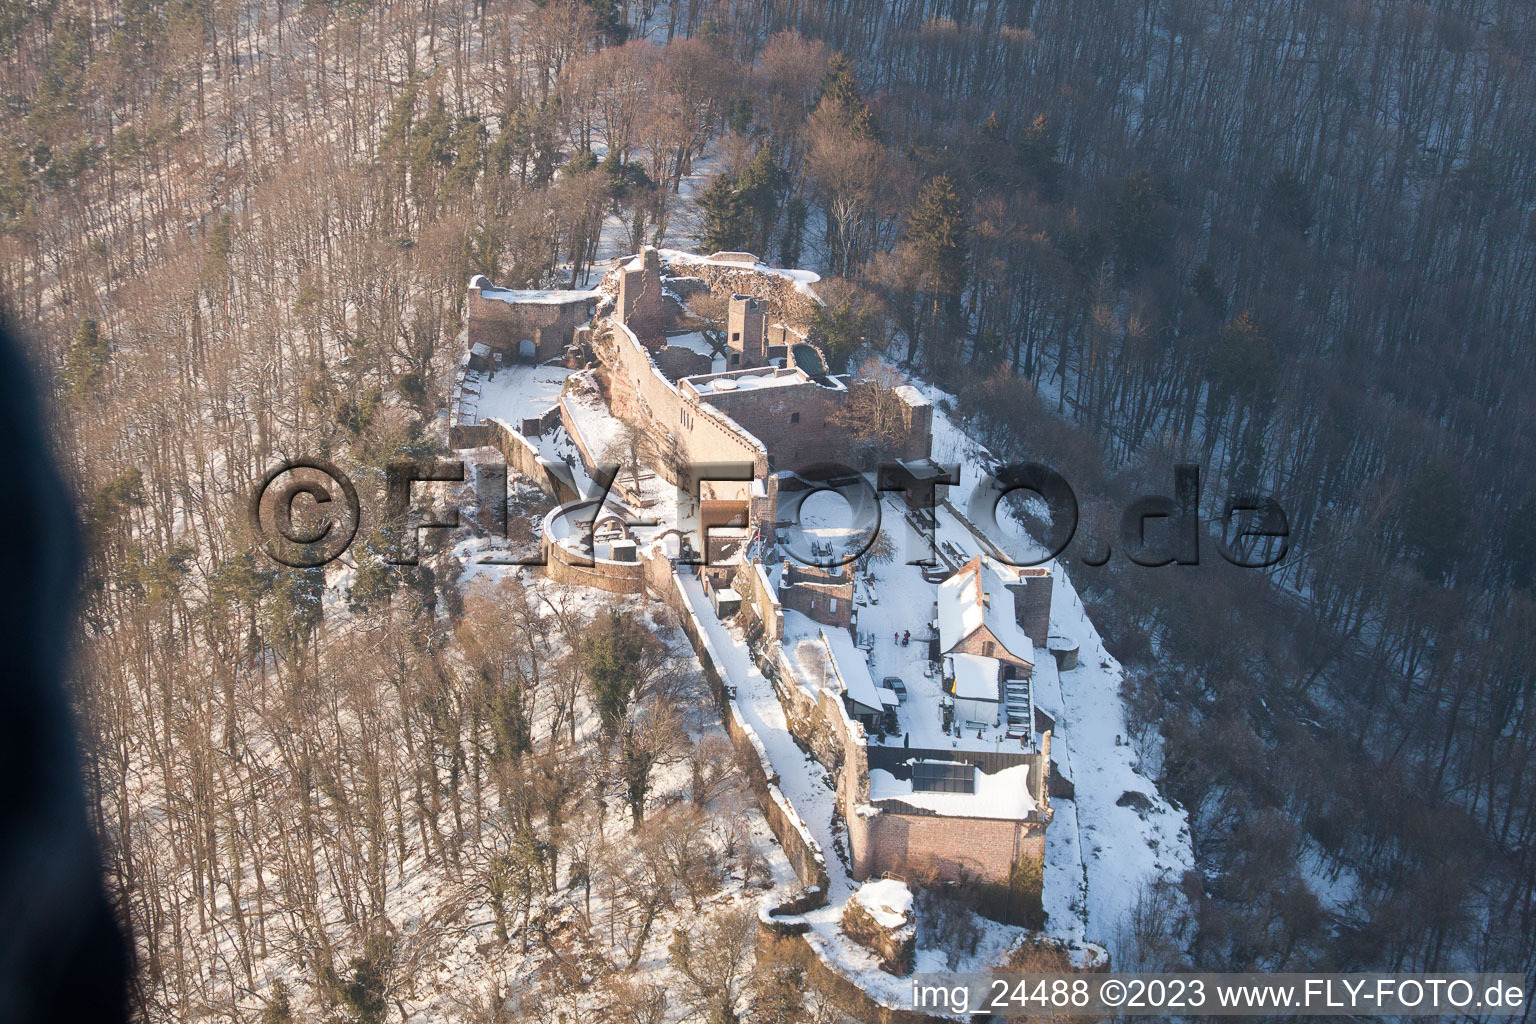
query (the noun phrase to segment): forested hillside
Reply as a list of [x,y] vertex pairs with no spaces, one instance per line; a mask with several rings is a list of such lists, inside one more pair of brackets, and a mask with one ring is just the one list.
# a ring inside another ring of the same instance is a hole
[[1207,516],[1232,492],[1266,490],[1290,513],[1292,555],[1264,581],[1220,565],[1153,571],[1116,562],[1097,576],[1125,656],[1144,664],[1148,725],[1172,737],[1166,779],[1198,814],[1206,869],[1197,954],[1211,965],[1533,965],[1536,803],[1530,663],[1536,484],[1522,455],[1532,443],[1536,251],[1535,18],[1514,4],[805,4],[786,7],[781,22],[840,51],[848,62],[812,115],[798,192],[826,224],[824,259],[860,282],[831,329],[870,331],[956,389],[999,447],[1052,465],[1117,510],[1135,493],[1172,493],[1172,462],[1202,465]]
[[[1112,648],[1134,673],[1140,729],[1167,738],[1163,783],[1191,810],[1201,874],[1186,881],[1196,919],[1154,923],[1200,966],[1530,970],[1536,963],[1536,604],[1536,437],[1536,10],[1507,0],[1292,0],[707,2],[11,0],[0,5],[0,289],[53,387],[58,454],[79,491],[90,558],[75,676],[96,810],[117,905],[134,930],[147,1018],[250,1014],[265,966],[285,957],[323,1003],[382,1020],[375,994],[416,984],[420,964],[379,919],[394,891],[424,866],[462,880],[458,898],[496,902],[510,945],[552,933],[557,869],[586,821],[591,885],[631,928],[584,917],[638,959],[667,945],[640,923],[761,880],[734,807],[716,752],[655,709],[687,718],[691,690],[671,678],[637,697],[631,756],[680,765],[665,826],[645,827],[626,778],[597,770],[620,719],[574,736],[577,719],[597,712],[607,651],[581,647],[582,620],[534,612],[512,592],[497,612],[527,624],[509,649],[488,647],[473,601],[450,637],[423,608],[459,601],[451,571],[382,569],[375,553],[389,526],[370,520],[340,603],[319,576],[252,558],[243,504],[266,468],[288,454],[344,455],[373,498],[390,459],[435,451],[471,274],[508,286],[565,285],[587,276],[605,233],[627,252],[697,212],[704,250],[741,248],[824,273],[818,338],[837,362],[873,347],[955,393],[957,410],[995,450],[1052,464],[1076,487],[1091,541],[1135,493],[1171,493],[1174,462],[1201,464],[1208,516],[1232,489],[1268,491],[1290,514],[1291,554],[1276,569],[1072,567]],[[538,807],[503,802],[525,772],[543,772]],[[310,748],[283,746],[299,719],[331,723]],[[611,858],[633,825],[648,858],[636,869]]]

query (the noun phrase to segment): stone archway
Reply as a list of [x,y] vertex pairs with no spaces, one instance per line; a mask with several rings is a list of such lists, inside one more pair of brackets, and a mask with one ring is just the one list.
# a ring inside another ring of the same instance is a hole
[[625,518],[613,512],[606,512],[595,520],[592,527],[594,535],[600,530],[611,524],[617,526],[623,538],[632,539],[630,528]]

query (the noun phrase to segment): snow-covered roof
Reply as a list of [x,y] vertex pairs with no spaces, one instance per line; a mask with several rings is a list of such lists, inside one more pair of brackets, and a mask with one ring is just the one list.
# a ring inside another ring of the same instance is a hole
[[899,695],[893,689],[881,686],[876,688],[882,705],[892,707],[899,705],[900,701]]
[[866,653],[855,646],[851,636],[846,629],[835,627],[819,630],[820,637],[832,657],[832,670],[842,682],[845,692],[852,700],[873,710],[879,710],[882,706],[879,690],[870,674]]
[[939,815],[1019,820],[1038,809],[1029,786],[1029,764],[1007,768],[990,775],[976,769],[975,793],[956,793],[923,791],[913,792],[912,781],[896,779],[890,772],[880,769],[870,769],[870,798],[872,802],[887,799],[896,799],[906,804],[933,811]]
[[938,587],[937,602],[941,650],[947,652],[984,625],[1011,656],[1027,664],[1033,664],[1033,644],[1019,627],[1014,616],[1014,594],[1007,588],[1021,579],[1017,569],[984,555],[974,558]]
[[953,692],[956,699],[997,702],[999,698],[998,683],[1000,665],[998,659],[963,653],[949,656],[954,684]]
[[930,404],[928,400],[919,389],[912,385],[904,384],[893,389],[894,394],[910,407],[924,407]]

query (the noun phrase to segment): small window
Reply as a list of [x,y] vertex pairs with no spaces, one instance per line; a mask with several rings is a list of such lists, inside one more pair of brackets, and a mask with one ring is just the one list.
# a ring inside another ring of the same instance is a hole
[[731,357],[731,364],[734,365],[739,364],[740,358],[740,354],[733,353]]
[[741,332],[733,332],[731,338],[732,342],[740,342],[741,338]]
[[829,609],[830,613],[836,613],[837,609],[837,600],[834,596],[834,598],[830,598]]
[[798,423],[800,419],[800,414],[797,412],[792,412],[790,418],[790,423]]
[[993,656],[995,648],[994,642],[990,641],[984,641],[983,646],[983,655],[989,657]]

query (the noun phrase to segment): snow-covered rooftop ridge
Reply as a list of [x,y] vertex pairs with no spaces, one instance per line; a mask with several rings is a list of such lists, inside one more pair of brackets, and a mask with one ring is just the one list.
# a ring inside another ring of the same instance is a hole
[[984,625],[1008,653],[1022,662],[1033,664],[1033,643],[1020,629],[1015,616],[1015,595],[1008,587],[1022,579],[1018,569],[984,555],[978,555],[938,587],[937,602],[941,650],[948,652]]
[[916,408],[927,406],[931,404],[927,398],[917,387],[909,384],[903,384],[893,389],[893,393],[909,406]]
[[545,304],[560,305],[600,298],[602,293],[597,289],[512,289],[495,286],[486,276],[477,274],[470,280],[469,289],[479,293],[482,298],[517,304]]
[[932,811],[943,816],[1020,820],[1039,809],[1029,786],[1029,764],[1022,764],[990,774],[975,769],[975,793],[959,793],[914,791],[911,780],[899,780],[891,773],[882,769],[870,769],[870,799],[873,804],[883,800],[897,800],[906,805]]
[[871,709],[878,710],[882,707],[881,697],[869,669],[867,657],[854,643],[848,630],[838,627],[819,629],[819,636],[832,658],[832,668],[849,698]]

